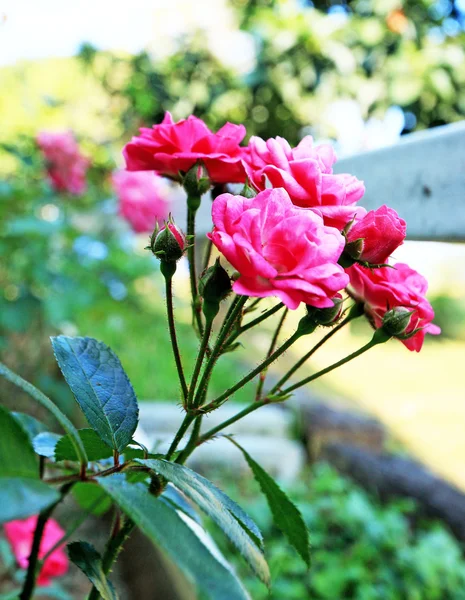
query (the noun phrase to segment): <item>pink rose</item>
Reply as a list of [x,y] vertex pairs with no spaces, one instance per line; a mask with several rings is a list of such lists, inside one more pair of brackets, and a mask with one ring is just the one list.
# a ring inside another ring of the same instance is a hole
[[254,198],[222,194],[214,200],[212,210],[214,229],[208,236],[240,275],[232,287],[237,294],[259,297],[276,296],[291,309],[296,309],[301,302],[320,308],[333,307],[333,296],[347,285],[348,277],[337,263],[344,246],[344,237],[334,228],[324,226],[322,218],[313,211],[295,207],[284,188],[262,191]]
[[44,131],[37,135],[37,142],[42,151],[47,163],[47,171],[53,187],[56,191],[62,192],[68,192],[75,195],[80,195],[85,192],[87,186],[86,181],[86,173],[89,165],[89,161],[81,153],[72,132],[48,132]]
[[412,311],[410,322],[405,332],[407,335],[418,329],[420,330],[407,340],[401,340],[408,349],[417,352],[421,350],[426,332],[435,335],[440,333],[440,328],[430,322],[434,317],[434,312],[430,304],[425,297],[427,289],[427,282],[425,278],[405,264],[397,263],[394,268],[388,267],[369,269],[356,264],[346,270],[350,277],[349,293],[356,299],[365,303],[365,311],[369,319],[376,328],[381,327],[383,317],[387,311],[397,307]]
[[268,180],[272,187],[284,187],[295,205],[313,209],[323,216],[326,225],[333,226],[341,230],[355,215],[361,217],[367,212],[363,208],[353,206],[363,196],[365,189],[363,183],[355,177],[348,174],[333,174],[332,167],[337,160],[331,145],[314,146],[312,136],[307,136],[293,149],[286,140],[280,137],[264,140],[258,137],[252,136],[249,142],[248,148],[243,150],[243,159],[247,174],[252,184],[259,190],[266,189]]
[[[4,525],[5,534],[19,565],[23,569],[27,569],[29,556],[31,551],[33,537],[38,517],[34,516],[23,520],[17,520],[9,522]],[[69,563],[68,558],[61,546],[53,552],[46,560],[41,570],[37,581],[39,585],[48,586],[54,577],[62,576],[68,571]],[[65,533],[55,520],[49,519],[45,527],[41,543],[39,554],[39,559],[43,558],[48,551],[62,538]]]
[[161,224],[169,215],[169,190],[166,182],[153,172],[131,172],[122,170],[113,173],[112,180],[119,202],[119,213],[125,220],[129,222],[135,232],[139,233],[146,232],[152,232],[157,223]]
[[212,133],[201,119],[191,116],[176,123],[172,119],[171,114],[167,112],[161,124],[155,125],[151,128],[141,128],[139,136],[133,138],[125,147],[123,151],[128,170],[132,171],[143,170],[154,170],[163,175],[178,179],[180,171],[187,172],[199,159],[203,162],[213,183],[239,183],[245,181],[245,173],[241,158],[241,149],[239,145],[246,133],[244,126],[227,123],[216,133]]
[[389,257],[404,241],[406,234],[406,222],[400,218],[396,211],[384,205],[374,211],[370,211],[361,219],[355,222],[350,228],[346,236],[348,242],[355,242],[360,239],[363,239],[361,255],[357,258],[372,264],[381,264],[386,263]]

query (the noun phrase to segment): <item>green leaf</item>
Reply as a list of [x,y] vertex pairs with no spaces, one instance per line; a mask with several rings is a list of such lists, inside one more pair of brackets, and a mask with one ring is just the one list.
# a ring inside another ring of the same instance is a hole
[[180,510],[200,525],[202,525],[201,519],[188,500],[182,492],[175,487],[172,483],[168,483],[160,498],[169,502],[177,509]]
[[108,346],[92,338],[58,336],[51,339],[56,359],[63,374],[77,401],[92,427],[99,435],[103,441],[118,452],[122,452],[131,441],[138,422],[138,407],[134,390],[118,358]]
[[[89,461],[96,461],[109,458],[113,455],[112,449],[105,443],[93,429],[80,429],[78,432],[86,451]],[[76,461],[77,457],[71,439],[67,434],[59,439],[55,447],[54,457],[56,461],[61,461],[65,460],[72,461]]]
[[38,434],[42,432],[47,431],[47,427],[37,419],[27,414],[19,412],[11,412],[12,415],[19,423],[28,434],[30,438],[31,442]]
[[18,477],[0,477],[0,524],[13,520],[26,518],[33,515],[37,515],[41,511],[59,500],[60,496],[57,490],[53,489],[43,482],[37,479],[24,478]]
[[4,407],[0,406],[0,477],[22,477],[39,479],[38,463],[28,435],[16,419]]
[[270,585],[270,575],[268,566],[263,555],[262,544],[262,535],[255,523],[237,504],[208,480],[185,466],[163,460],[147,459],[148,460],[138,459],[137,462],[146,466],[165,477],[174,484],[198,505],[222,530],[245,558],[255,573],[266,585]]
[[116,474],[98,479],[100,484],[120,507],[153,542],[161,547],[169,556],[199,588],[203,590],[210,600],[250,600],[247,593],[225,560],[200,527],[182,512],[178,512],[166,503],[149,494],[146,486],[142,483],[131,484],[126,481],[123,474]]
[[67,547],[68,555],[70,559],[88,578],[98,591],[103,600],[116,600],[117,596],[111,583],[107,578],[102,569],[102,560],[100,555],[91,544],[79,541],[71,543]]
[[93,483],[79,482],[73,486],[72,493],[76,501],[82,509],[96,515],[101,515],[107,512],[110,508],[112,504],[112,500],[108,496],[101,488]]
[[272,513],[275,525],[285,534],[289,542],[297,551],[308,566],[310,566],[310,550],[309,533],[303,518],[299,510],[281,489],[278,485],[263,469],[259,464],[255,462],[247,452],[234,440],[228,436],[224,436],[228,439],[242,452],[258,483],[263,493],[266,497]]
[[84,466],[88,463],[84,447],[79,437],[76,429],[69,419],[58,408],[49,398],[33,385],[12,371],[2,363],[0,363],[0,375],[10,382],[24,391],[45,408],[52,413],[65,430],[73,439],[73,443],[81,465]]
[[[55,449],[58,441],[63,437],[58,434],[53,433],[49,432],[42,432],[36,435],[32,441],[35,452],[41,456],[48,457],[46,458],[53,459],[55,456]],[[75,453],[75,460],[77,460]]]

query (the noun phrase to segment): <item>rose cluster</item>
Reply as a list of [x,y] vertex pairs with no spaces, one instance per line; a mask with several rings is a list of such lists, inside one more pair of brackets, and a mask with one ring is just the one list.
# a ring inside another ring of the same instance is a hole
[[86,175],[89,165],[89,161],[82,154],[72,132],[49,132],[43,131],[38,134],[36,140],[38,145],[42,152],[47,164],[47,171],[52,185],[55,190],[59,192],[67,192],[73,195],[82,195],[86,190]]
[[175,123],[167,112],[162,124],[144,129],[125,146],[124,154],[128,171],[150,170],[179,181],[196,165],[203,165],[212,186],[228,183],[245,183],[244,196],[225,193],[214,198],[212,210],[213,232],[208,236],[238,273],[233,286],[235,293],[256,297],[277,296],[289,309],[296,309],[302,303],[319,309],[333,306],[343,290],[363,305],[370,322],[377,328],[381,327],[386,314],[397,309],[408,313],[406,326],[399,337],[409,349],[419,351],[426,333],[439,334],[439,329],[431,323],[434,313],[425,296],[427,285],[423,277],[405,265],[390,263],[392,253],[403,243],[406,235],[406,224],[393,209],[385,206],[369,212],[357,204],[364,194],[364,184],[353,175],[332,173],[336,157],[331,145],[315,145],[311,136],[307,136],[293,149],[284,138],[264,140],[253,136],[246,147],[239,146],[245,135],[244,126],[228,123],[216,133],[211,132],[203,121],[193,116]]

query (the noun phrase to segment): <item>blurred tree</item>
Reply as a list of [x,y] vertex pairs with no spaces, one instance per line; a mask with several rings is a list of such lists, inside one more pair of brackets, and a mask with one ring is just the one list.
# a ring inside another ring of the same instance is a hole
[[[87,45],[82,48],[80,57],[102,82],[115,104],[121,109],[124,134],[133,133],[139,125],[159,122],[165,110],[171,110],[177,119],[192,113],[205,119],[212,128],[220,127],[227,120],[245,123],[248,133],[268,137],[283,134],[293,145],[306,133],[312,132],[321,137],[335,137],[334,125],[326,118],[327,107],[337,99],[353,99],[359,103],[363,116],[382,115],[393,105],[399,105],[406,115],[405,130],[426,128],[461,119],[465,114],[465,52],[464,15],[456,8],[459,4],[442,0],[367,2],[363,0],[308,2],[293,0],[230,0],[237,15],[238,28],[253,40],[255,49],[254,63],[247,72],[238,72],[218,59],[206,36],[200,33],[181,39],[178,51],[163,60],[155,61],[146,52],[126,59],[108,54],[102,63],[101,55]],[[123,62],[126,77],[115,77],[115,71],[121,71]]]

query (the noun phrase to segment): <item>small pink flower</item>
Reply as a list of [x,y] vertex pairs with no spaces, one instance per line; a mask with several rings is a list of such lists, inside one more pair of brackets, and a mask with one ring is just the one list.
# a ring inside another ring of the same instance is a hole
[[128,170],[132,171],[145,170],[154,170],[160,174],[178,179],[180,171],[187,172],[199,159],[203,162],[213,183],[239,183],[245,181],[245,172],[241,160],[241,149],[239,145],[246,133],[244,126],[227,123],[216,133],[211,132],[202,120],[193,115],[174,124],[171,115],[168,111],[161,124],[155,125],[151,128],[141,128],[139,136],[133,138],[125,147],[123,151]]
[[337,263],[344,246],[344,237],[334,228],[324,226],[322,218],[312,211],[294,206],[284,188],[262,191],[254,198],[222,194],[214,200],[212,210],[214,229],[208,236],[240,275],[232,287],[237,294],[259,297],[276,296],[291,309],[296,309],[301,302],[320,308],[332,307],[334,294],[344,288],[348,282],[348,277]]
[[386,263],[391,254],[402,244],[406,236],[406,222],[400,218],[396,211],[384,205],[374,211],[370,211],[361,219],[355,222],[350,228],[347,235],[347,241],[352,243],[362,238],[362,252],[358,259],[374,264],[381,264]]
[[281,187],[285,188],[294,204],[301,207],[311,208],[323,216],[326,225],[333,226],[341,230],[355,215],[362,217],[366,212],[364,208],[353,206],[363,196],[365,189],[362,181],[349,174],[333,174],[332,167],[337,158],[331,146],[327,145],[314,146],[312,136],[307,136],[293,149],[284,138],[279,137],[266,140],[253,136],[250,140],[247,148],[243,150],[243,159],[247,174],[252,184],[259,190],[265,190],[268,180],[272,188]]
[[397,307],[412,311],[410,322],[404,333],[408,334],[418,330],[410,339],[401,340],[409,350],[420,352],[426,332],[435,335],[440,334],[440,328],[430,322],[434,319],[434,311],[425,296],[427,289],[427,282],[425,278],[404,263],[398,263],[391,267],[369,269],[356,264],[346,270],[350,277],[349,293],[356,299],[364,303],[367,316],[374,326],[378,328],[382,326],[383,317],[387,311]]
[[47,163],[47,170],[52,185],[56,191],[63,192],[68,192],[75,195],[80,195],[84,193],[87,187],[86,180],[86,173],[89,166],[89,161],[81,153],[72,132],[50,132],[42,131],[37,136],[37,142],[42,151]]
[[[29,556],[31,551],[33,537],[38,517],[34,516],[23,520],[17,520],[9,522],[4,525],[5,534],[15,556],[19,566],[23,569],[27,569]],[[50,584],[52,579],[63,575],[68,571],[69,565],[69,560],[62,547],[60,547],[51,554],[45,562],[38,577],[37,582],[39,585],[46,586]],[[43,558],[48,551],[62,538],[65,533],[55,520],[49,519],[45,527],[41,543],[39,554],[39,559]]]
[[131,172],[122,170],[113,173],[112,180],[119,202],[119,213],[132,227],[136,233],[152,232],[157,223],[161,224],[168,216],[170,207],[167,183],[160,177],[152,172]]

